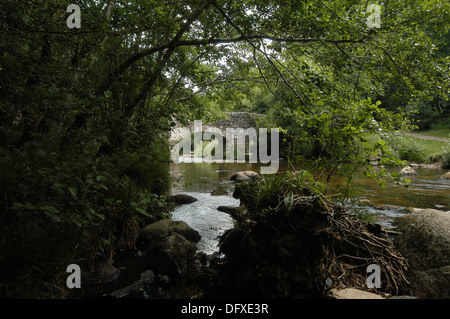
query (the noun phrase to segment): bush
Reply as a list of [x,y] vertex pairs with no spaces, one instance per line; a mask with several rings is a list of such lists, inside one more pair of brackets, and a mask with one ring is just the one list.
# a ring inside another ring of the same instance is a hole
[[281,210],[289,211],[290,206],[294,203],[290,202],[294,195],[313,196],[321,197],[327,191],[327,186],[314,180],[313,176],[307,171],[302,170],[297,172],[288,172],[279,175],[266,177],[264,176],[261,180],[257,180],[254,184],[250,183],[236,184],[236,190],[233,196],[241,196],[241,203],[246,205],[247,209],[251,212],[260,211],[265,214],[269,214]]
[[106,157],[97,155],[87,149],[76,157],[71,158],[53,151],[55,147],[49,142],[33,142],[17,149],[0,148],[0,232],[0,295],[4,298],[58,298],[66,296],[71,292],[66,288],[65,280],[67,277],[66,268],[69,264],[76,263],[85,271],[93,270],[97,261],[112,256],[118,248],[133,248],[139,229],[145,224],[161,217],[165,206],[164,196],[161,196],[169,182],[165,177],[168,173],[168,165],[160,161],[155,165],[149,160],[145,162],[139,157],[132,159],[136,165],[128,170],[128,174],[120,174],[117,168],[117,158],[126,159],[124,153]]
[[413,140],[409,138],[401,136],[392,136],[387,138],[390,146],[395,157],[397,157],[402,160],[412,162],[416,162],[420,163],[425,161],[426,157],[420,143],[416,140]]
[[167,163],[160,160],[156,160],[152,157],[148,155],[130,154],[126,154],[119,159],[116,169],[118,174],[127,176],[140,188],[156,194],[162,194],[166,192],[170,189],[170,177],[167,168]]
[[443,167],[446,169],[450,169],[450,142],[446,142],[446,143],[443,147]]

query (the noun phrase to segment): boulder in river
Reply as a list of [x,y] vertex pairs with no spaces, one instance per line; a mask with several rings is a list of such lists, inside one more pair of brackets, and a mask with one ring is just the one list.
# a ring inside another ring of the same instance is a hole
[[179,276],[184,274],[193,261],[193,258],[197,249],[195,243],[199,241],[201,237],[199,233],[193,229],[184,221],[174,221],[170,219],[163,219],[146,226],[139,231],[137,243],[145,250],[151,269],[159,273]]
[[182,221],[174,221],[170,219],[163,219],[153,223],[146,226],[140,230],[138,237],[138,242],[143,243],[151,243],[162,239],[165,237],[170,236],[173,232],[183,236],[188,240],[195,243],[199,241],[201,237],[199,233],[195,230],[190,227],[186,222]]
[[189,204],[197,201],[197,199],[191,196],[184,194],[178,194],[170,197],[169,200],[170,200],[176,204],[178,205]]
[[368,199],[364,199],[366,198],[358,200],[357,204],[364,206],[372,206],[374,205],[372,201]]
[[120,270],[114,266],[113,265],[113,260],[109,258],[108,259],[101,263],[100,274],[100,282],[105,284],[110,283],[115,281],[119,278],[120,272]]
[[447,172],[441,176],[441,178],[446,179],[450,179],[450,171],[448,172]]
[[407,166],[403,168],[402,168],[399,174],[402,175],[418,175],[418,174],[412,167],[408,166]]
[[231,176],[230,180],[233,181],[238,182],[251,181],[261,177],[260,176],[258,173],[257,173],[253,171],[239,171],[241,172],[237,172]]
[[196,246],[184,237],[176,233],[173,233],[155,244],[152,248],[148,255],[150,264],[153,270],[170,275],[183,275],[187,270],[194,259],[196,251]]
[[228,214],[235,220],[241,220],[247,212],[245,205],[241,205],[237,207],[229,206],[219,206],[217,209]]
[[134,283],[130,285],[117,290],[109,294],[110,297],[117,298],[122,298],[138,292],[139,291],[144,289],[145,285],[147,285],[154,282],[155,278],[154,272],[152,270],[148,270],[142,273],[141,274],[140,279]]
[[384,299],[383,297],[377,294],[353,288],[347,288],[341,289],[333,288],[328,292],[327,297],[331,298],[332,299]]
[[433,209],[423,209],[404,216],[399,217],[395,221],[397,227],[397,231],[402,234],[397,236],[394,243],[396,247],[408,261],[410,268],[407,274],[408,278],[412,286],[414,295],[420,298],[448,298],[450,294],[450,214],[448,213]]

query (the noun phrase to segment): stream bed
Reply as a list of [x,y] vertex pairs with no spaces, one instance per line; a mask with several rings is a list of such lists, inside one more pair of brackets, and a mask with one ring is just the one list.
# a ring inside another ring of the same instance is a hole
[[190,204],[186,204],[178,207],[172,212],[172,219],[176,221],[180,220],[186,222],[189,226],[198,231],[201,236],[200,240],[197,244],[198,250],[199,250],[209,255],[218,251],[218,244],[219,238],[225,231],[234,227],[233,219],[228,214],[218,211],[217,207],[221,205],[228,206],[239,206],[239,200],[235,199],[231,196],[227,196],[223,195],[219,196],[214,196],[208,193],[190,192],[183,192],[186,194],[198,199],[198,201]]

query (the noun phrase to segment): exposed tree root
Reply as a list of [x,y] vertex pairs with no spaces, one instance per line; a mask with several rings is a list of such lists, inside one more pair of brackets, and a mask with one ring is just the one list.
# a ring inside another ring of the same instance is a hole
[[[239,191],[241,202],[249,208],[247,214],[239,220],[235,228],[226,232],[222,237],[220,248],[225,257],[216,285],[212,287],[206,295],[212,297],[318,298],[323,297],[331,287],[351,287],[383,294],[394,295],[408,293],[409,284],[405,277],[407,262],[388,239],[383,236],[383,229],[366,223],[348,212],[345,207],[326,201],[322,196],[313,194],[303,188],[299,191],[280,189],[269,198],[259,201],[262,205],[256,205],[251,202],[255,197],[251,195],[258,191],[258,184],[248,184]],[[369,275],[366,267],[371,264],[379,265],[381,273],[381,288],[368,288],[366,281]]]

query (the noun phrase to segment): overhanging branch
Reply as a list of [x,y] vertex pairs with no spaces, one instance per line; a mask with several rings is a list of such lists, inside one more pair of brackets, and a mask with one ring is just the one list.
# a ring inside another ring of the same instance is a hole
[[[252,46],[254,50],[254,55],[255,61],[257,63],[255,53],[257,51],[264,55],[266,59],[281,78],[283,81],[291,90],[300,101],[307,110],[312,114],[315,114],[311,110],[306,104],[303,99],[298,93],[295,89],[285,78],[282,73],[277,67],[267,54],[253,43],[249,38],[231,19],[215,2],[214,5],[227,21],[231,24],[233,28],[237,30],[246,41],[248,43]],[[260,71],[262,76],[261,69]],[[270,87],[269,88],[270,91]]]
[[138,61],[153,54],[167,49],[170,47],[175,48],[185,46],[203,46],[219,44],[228,44],[252,40],[259,39],[265,39],[278,42],[295,43],[323,42],[328,43],[362,43],[363,39],[355,40],[338,40],[318,38],[304,38],[274,37],[267,35],[249,35],[247,36],[243,35],[235,38],[216,38],[212,37],[207,39],[187,40],[181,40],[167,43],[147,49],[137,53],[126,60],[112,72],[106,81],[100,85],[97,91],[98,94],[102,94],[107,90],[114,80],[118,78],[122,74],[131,66]]

